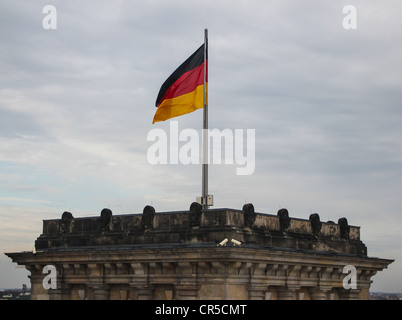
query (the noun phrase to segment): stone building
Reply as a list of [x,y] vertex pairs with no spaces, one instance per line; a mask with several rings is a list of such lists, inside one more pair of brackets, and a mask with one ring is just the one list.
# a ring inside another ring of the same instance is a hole
[[[43,220],[43,232],[35,242],[36,252],[19,252],[6,254],[15,262],[26,267],[31,272],[31,299],[288,299],[368,299],[372,276],[387,267],[393,260],[368,257],[366,247],[360,239],[360,228],[349,225],[346,218],[339,219],[338,223],[320,221],[319,214],[313,214],[307,219],[290,218],[287,209],[280,209],[277,215],[256,213],[252,204],[246,204],[242,210],[228,209],[211,209],[204,212],[198,203],[192,203],[189,210],[172,212],[156,212],[152,206],[146,206],[142,214],[115,215],[108,209],[103,209],[98,217],[74,218],[70,212],[64,212],[60,220]],[[45,277],[44,268],[49,265],[54,266],[55,270],[53,287],[45,289],[43,282]]]

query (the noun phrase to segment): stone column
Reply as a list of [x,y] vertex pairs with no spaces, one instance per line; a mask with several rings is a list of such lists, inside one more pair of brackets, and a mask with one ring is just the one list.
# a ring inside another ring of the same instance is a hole
[[247,287],[249,296],[249,300],[265,300],[265,292],[267,288],[266,286],[250,285]]
[[266,271],[268,267],[267,268],[267,263],[253,263],[250,267],[251,277],[249,283],[247,287],[249,298],[251,300],[265,300],[265,292],[268,286],[267,279]]
[[43,282],[44,278],[46,275],[42,273],[43,267],[45,266],[41,265],[26,265],[25,268],[32,274],[29,276],[31,283],[31,300],[49,300],[49,296],[48,291],[43,286]]
[[278,296],[278,300],[295,300],[297,299],[296,294],[296,289],[298,288],[288,287],[278,287],[277,292]]
[[198,298],[199,286],[197,285],[187,284],[185,285],[176,285],[175,288],[175,299],[180,300],[194,300]]
[[350,289],[348,290],[344,289],[339,291],[339,299],[342,300],[359,300],[360,291],[362,290],[358,289]]
[[43,279],[43,276],[39,275],[32,275],[27,277],[31,278],[30,279],[31,283],[31,295],[30,299],[33,300],[48,300],[49,298],[47,291],[43,287],[42,283]]
[[59,286],[57,289],[49,289],[48,292],[49,296],[49,300],[61,300],[62,294],[62,290]]
[[330,289],[323,288],[325,289],[321,288],[317,287],[318,288],[314,288],[310,289],[310,294],[311,300],[327,300],[329,299],[328,294],[328,290]]
[[93,294],[94,300],[109,300],[110,295],[109,294],[109,289],[105,287],[94,287],[94,296]]
[[186,261],[179,261],[176,266],[175,275],[174,274],[175,280],[175,299],[182,300],[193,300],[198,297],[199,285],[197,285],[197,265],[194,263]]
[[138,287],[134,287],[138,300],[153,300],[154,298],[154,288],[151,286],[136,286]]
[[[49,296],[49,300],[70,300],[71,292],[71,287],[69,284],[65,283],[64,278],[62,274],[60,274],[56,279],[56,288],[54,289],[51,288],[47,290]],[[61,268],[57,269],[60,270],[60,269]]]

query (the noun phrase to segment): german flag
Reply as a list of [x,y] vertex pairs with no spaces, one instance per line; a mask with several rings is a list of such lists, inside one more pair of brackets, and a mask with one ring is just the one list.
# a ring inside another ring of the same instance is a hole
[[[203,108],[204,104],[204,63],[207,64],[207,55],[204,62],[204,43],[200,48],[193,53],[183,64],[179,66],[163,84],[159,92],[155,105],[157,108],[153,121],[153,123],[166,120],[175,117],[190,113],[198,109]],[[207,71],[205,85],[207,86]],[[205,103],[207,104],[207,95]]]

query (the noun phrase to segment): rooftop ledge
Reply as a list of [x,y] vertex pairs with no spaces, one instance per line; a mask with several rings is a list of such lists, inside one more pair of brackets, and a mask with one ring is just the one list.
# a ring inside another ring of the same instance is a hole
[[43,232],[37,239],[35,243],[36,250],[76,248],[81,247],[94,247],[134,245],[169,245],[200,244],[218,245],[225,238],[230,242],[224,245],[232,245],[230,239],[236,239],[238,245],[301,250],[367,256],[367,248],[360,240],[360,227],[350,226],[346,218],[340,218],[337,223],[332,221],[322,222],[317,213],[311,214],[308,219],[290,218],[287,209],[280,209],[276,215],[255,212],[253,204],[245,204],[241,210],[226,208],[203,210],[200,204],[194,202],[187,211],[156,212],[152,206],[145,206],[143,213],[119,215],[114,215],[110,209],[103,209],[99,216],[74,218],[71,212],[63,212],[61,219],[43,220]]

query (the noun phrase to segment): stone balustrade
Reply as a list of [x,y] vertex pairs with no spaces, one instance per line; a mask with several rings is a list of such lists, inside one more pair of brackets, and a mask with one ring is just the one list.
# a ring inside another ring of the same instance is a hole
[[348,225],[346,218],[339,219],[340,223],[328,222],[321,222],[318,214],[311,215],[309,219],[290,218],[286,209],[280,209],[277,215],[259,213],[255,212],[252,204],[245,205],[243,210],[225,209],[212,209],[205,212],[194,202],[188,211],[164,212],[155,213],[153,207],[145,206],[143,214],[113,215],[110,209],[103,209],[99,217],[74,218],[70,212],[64,212],[61,219],[43,220],[43,233],[36,241],[36,249],[41,250],[50,248],[84,246],[117,245],[173,244],[194,243],[214,243],[228,237],[236,239],[249,245],[253,245],[308,250],[366,255],[368,250],[360,240],[360,228]]

